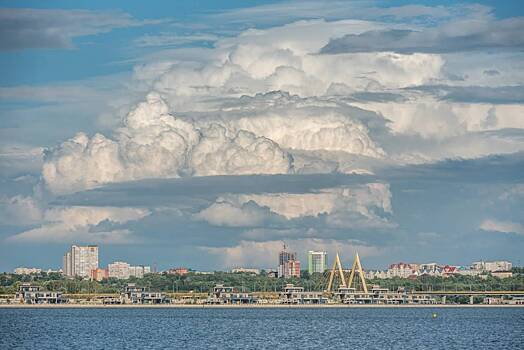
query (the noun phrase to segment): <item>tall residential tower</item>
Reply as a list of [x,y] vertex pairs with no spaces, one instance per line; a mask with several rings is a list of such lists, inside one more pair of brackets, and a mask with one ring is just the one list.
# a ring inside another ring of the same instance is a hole
[[63,258],[63,272],[65,276],[72,277],[78,276],[81,277],[91,277],[91,271],[98,268],[98,246],[88,245],[90,246],[80,246],[72,245],[70,251],[66,252]]
[[278,277],[288,278],[293,277],[300,277],[300,263],[295,252],[288,252],[286,249],[285,243],[283,249],[279,254]]
[[327,252],[323,251],[308,251],[308,271],[310,275],[314,273],[323,273],[327,268]]

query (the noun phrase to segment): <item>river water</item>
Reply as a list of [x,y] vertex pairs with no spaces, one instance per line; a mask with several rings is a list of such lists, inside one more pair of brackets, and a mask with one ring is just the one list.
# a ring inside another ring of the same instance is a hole
[[524,349],[524,308],[307,308],[217,308],[195,309],[165,308],[113,308],[57,309],[49,308],[5,309],[0,309],[0,349],[313,349]]

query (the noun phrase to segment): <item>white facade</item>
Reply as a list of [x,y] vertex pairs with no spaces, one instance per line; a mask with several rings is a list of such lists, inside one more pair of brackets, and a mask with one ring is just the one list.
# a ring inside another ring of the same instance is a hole
[[118,261],[107,265],[109,266],[108,267],[108,274],[109,278],[126,279],[130,278],[130,266],[128,263],[124,262],[118,262]]
[[149,266],[132,266],[125,262],[115,262],[108,265],[108,274],[109,278],[128,279],[131,277],[142,278],[146,273],[150,273],[151,270]]
[[479,262],[474,262],[472,265],[472,269],[476,270],[492,272],[503,271],[510,271],[512,268],[512,263],[507,261],[481,261]]
[[405,263],[399,262],[401,263],[391,264],[389,267],[387,273],[388,278],[400,277],[401,278],[407,278],[418,273],[418,265]]
[[324,271],[328,269],[327,262],[327,252],[323,251],[308,251],[308,270],[309,274],[318,273],[324,273]]
[[64,255],[63,260],[63,271],[65,275],[71,277],[75,276],[84,277],[91,277],[91,271],[97,269],[99,261],[98,258],[98,246],[80,246],[72,245],[71,250]]
[[233,273],[247,273],[256,274],[256,275],[260,274],[260,270],[255,268],[246,268],[238,267],[240,268],[235,268],[230,271]]
[[15,274],[24,275],[39,273],[43,272],[42,271],[41,269],[37,268],[32,268],[18,267],[20,268],[15,268],[14,271]]

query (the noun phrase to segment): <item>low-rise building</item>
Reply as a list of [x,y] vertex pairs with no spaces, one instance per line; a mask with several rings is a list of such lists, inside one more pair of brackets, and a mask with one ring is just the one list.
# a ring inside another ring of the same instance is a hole
[[167,274],[178,275],[185,275],[189,273],[189,269],[184,267],[178,267],[176,268],[168,269]]
[[38,268],[33,268],[19,267],[14,269],[14,273],[20,275],[38,274],[42,272],[42,269]]
[[391,304],[395,305],[400,304],[436,304],[436,299],[429,295],[415,294],[407,293],[403,288],[399,288],[396,292],[390,291],[387,288],[383,288],[377,285],[373,285],[371,289],[366,293],[362,291],[358,291],[354,288],[346,287],[340,287],[334,296],[336,301],[348,304]]
[[468,267],[461,266],[458,270],[457,272],[459,275],[468,276],[478,276],[482,274],[483,272],[484,271],[472,269]]
[[99,268],[98,268],[91,271],[91,279],[99,282],[105,279],[109,278],[109,274],[107,269]]
[[235,291],[233,287],[224,286],[223,284],[216,284],[213,290],[205,301],[206,304],[251,304],[257,302],[257,298],[249,293],[239,292]]
[[258,275],[260,274],[260,270],[255,268],[247,268],[239,267],[237,268],[233,268],[231,271],[231,273],[247,273],[251,274]]
[[29,283],[22,283],[19,287],[17,292],[15,296],[15,301],[26,304],[55,304],[64,303],[68,300],[64,298],[61,292],[47,291],[43,289],[43,287]]
[[503,279],[506,278],[511,278],[513,274],[512,273],[511,271],[494,271],[496,272],[491,272],[491,275],[494,277]]
[[388,278],[398,277],[401,278],[408,278],[413,275],[417,273],[418,269],[418,265],[416,264],[407,263],[399,262],[400,263],[395,263],[390,265],[387,271],[387,274]]
[[293,284],[286,284],[283,290],[280,294],[279,299],[279,303],[286,304],[322,304],[327,303],[327,298],[323,296],[322,292],[309,291],[305,291],[303,287],[294,286]]
[[128,283],[124,290],[121,294],[121,300],[122,304],[160,304],[169,302],[164,293],[147,291],[145,287],[139,287],[132,283]]
[[512,263],[508,261],[477,261],[479,262],[474,262],[471,267],[472,269],[476,270],[492,272],[505,271],[510,271],[512,268]]

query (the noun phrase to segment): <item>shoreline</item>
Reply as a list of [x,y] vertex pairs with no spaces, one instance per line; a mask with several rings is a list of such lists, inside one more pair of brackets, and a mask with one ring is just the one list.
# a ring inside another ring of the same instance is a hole
[[449,304],[405,305],[353,305],[335,304],[319,305],[311,304],[307,305],[303,304],[289,304],[291,305],[278,304],[230,305],[203,305],[187,304],[183,305],[179,304],[162,304],[158,305],[144,304],[111,304],[107,305],[95,304],[4,304],[0,305],[0,309],[9,309],[18,308],[25,309],[29,308],[40,309],[63,309],[116,308],[141,308],[164,309],[170,308],[183,309],[249,309],[272,308],[280,308],[284,309],[295,308],[309,308],[313,309],[322,308],[520,308],[524,308],[524,305],[506,305],[472,304]]

